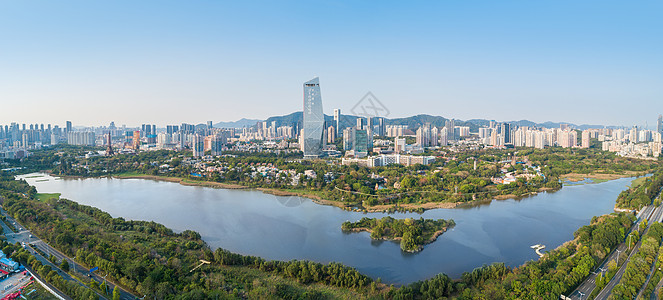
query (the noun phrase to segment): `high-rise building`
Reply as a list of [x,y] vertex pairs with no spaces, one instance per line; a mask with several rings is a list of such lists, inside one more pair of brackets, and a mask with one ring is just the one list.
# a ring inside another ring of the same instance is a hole
[[182,123],[180,129],[183,133],[187,133],[190,134],[194,132],[195,130],[195,125],[184,123]]
[[588,130],[584,130],[581,135],[581,147],[584,148],[589,148],[590,146],[590,131]]
[[133,132],[132,143],[132,145],[135,150],[139,150],[140,146],[140,131],[137,130]]
[[[67,133],[72,131],[72,122],[70,121],[66,121],[66,129]],[[25,131],[25,128],[24,129]]]
[[356,120],[356,129],[361,130],[363,130],[365,125],[364,119],[362,117],[358,117]]
[[384,119],[385,118],[379,117],[377,119],[377,129],[376,134],[379,136],[385,136],[386,134],[386,127]]
[[325,125],[319,81],[318,77],[304,83],[303,119],[303,130],[302,147],[305,159],[317,158],[323,154],[322,149],[324,130]]
[[637,143],[639,142],[638,139],[639,135],[638,134],[638,130],[637,126],[635,126],[630,130],[629,135],[629,141],[633,143]]
[[348,151],[348,150],[352,150],[354,141],[354,134],[357,128],[349,127],[343,130],[343,150]]
[[511,124],[507,123],[502,123],[501,130],[501,132],[504,142],[503,144],[512,144],[513,142],[511,136]]
[[444,127],[440,130],[439,137],[439,145],[442,146],[447,146],[448,144],[448,132],[446,127]]
[[167,125],[166,128],[166,133],[168,134],[172,134],[178,131],[179,129],[177,125]]
[[563,130],[559,132],[557,141],[559,146],[565,148],[569,148],[576,147],[577,141],[577,134],[575,130],[571,130],[567,129],[568,130]]
[[329,126],[327,132],[327,143],[329,144],[333,144],[335,143],[336,135],[336,131],[334,127],[335,126]]
[[454,141],[456,140],[455,131],[455,121],[454,119],[450,119],[450,120],[445,121],[445,128],[447,128],[448,138],[449,141]]
[[663,115],[659,114],[658,118],[657,127],[657,132],[661,134],[663,134]]
[[354,127],[347,127],[343,132],[343,149],[347,151],[353,151],[355,156],[365,156],[368,151],[372,149],[372,145],[369,141],[367,130],[359,130]]
[[207,128],[209,129],[213,128],[213,121],[207,121]]
[[339,128],[340,123],[341,113],[341,109],[334,109],[334,113],[335,129],[335,135],[338,136],[339,134],[340,126]]
[[204,156],[204,137],[196,133],[196,134],[193,135],[193,143],[192,148],[194,157],[200,157]]
[[406,149],[406,140],[405,138],[395,137],[394,140],[394,152],[397,153],[404,153]]
[[95,136],[94,132],[83,131],[77,132],[75,132],[71,131],[67,133],[67,140],[68,144],[73,145],[79,145],[94,146],[95,144]]
[[419,146],[424,147],[433,147],[438,146],[438,142],[439,138],[438,129],[434,127],[429,123],[427,123],[422,126],[416,131],[416,142]]
[[407,130],[407,125],[390,125],[385,127],[387,137],[397,137],[405,135],[405,131]]
[[372,148],[369,144],[369,140],[368,135],[366,130],[356,130],[355,133],[355,139],[353,145],[353,149],[355,153],[356,156],[357,154],[358,153],[366,153],[370,150],[369,147]]

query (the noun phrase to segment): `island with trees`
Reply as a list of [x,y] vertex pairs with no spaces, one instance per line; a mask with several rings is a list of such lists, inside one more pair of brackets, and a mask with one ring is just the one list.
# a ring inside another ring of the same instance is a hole
[[[238,254],[222,249],[212,249],[201,239],[199,234],[189,230],[177,233],[158,223],[114,218],[99,209],[52,196],[38,194],[35,188],[5,171],[0,171],[0,204],[9,214],[43,240],[87,267],[97,266],[111,280],[134,294],[142,294],[151,299],[258,299],[263,298],[308,299],[558,299],[560,294],[569,294],[587,277],[626,236],[636,218],[632,213],[620,212],[593,218],[589,224],[575,232],[574,239],[546,253],[543,257],[515,267],[500,263],[483,266],[462,274],[458,280],[444,274],[398,287],[385,284],[339,263],[322,264],[309,261],[270,261],[257,257]],[[8,244],[0,235],[0,248],[10,257],[30,267],[47,281],[75,299],[96,299],[90,291],[62,279],[58,273],[43,265],[19,244]],[[650,186],[643,195],[650,197],[649,189],[657,187],[657,179],[663,171],[659,169],[639,185],[633,185],[628,193],[637,193],[641,186]],[[614,275],[619,265],[610,266],[605,276],[596,280],[600,287]],[[189,271],[199,264],[200,258],[210,262],[194,272]],[[639,282],[623,282],[623,290]],[[619,263],[623,265],[628,254],[622,253]],[[651,203],[655,201],[652,196],[644,201]],[[660,243],[661,237],[657,235],[654,243]],[[661,271],[652,277],[662,278]],[[636,236],[647,236],[643,232]],[[657,229],[651,232],[663,232]]]
[[412,218],[400,219],[396,219],[388,216],[381,219],[365,217],[356,222],[351,222],[347,221],[342,224],[342,230],[345,232],[358,232],[365,231],[370,232],[371,239],[382,240],[400,240],[400,246],[402,251],[409,252],[418,252],[422,250],[424,245],[433,242],[449,228],[455,226],[453,219],[446,220],[442,219],[434,220],[421,218],[417,220]]

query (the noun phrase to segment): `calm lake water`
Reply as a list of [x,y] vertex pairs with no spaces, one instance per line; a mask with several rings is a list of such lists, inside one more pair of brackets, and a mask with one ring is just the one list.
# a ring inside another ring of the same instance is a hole
[[518,200],[501,200],[466,208],[429,210],[422,214],[410,213],[398,213],[390,215],[396,218],[416,217],[454,219],[457,225],[417,254],[402,253],[397,243],[388,241],[372,242],[368,233],[343,233],[340,228],[343,221],[355,221],[365,216],[380,218],[388,214],[350,212],[329,206],[318,205],[307,199],[298,197],[279,197],[252,190],[233,190],[186,186],[175,183],[138,179],[58,179],[48,176],[29,178],[22,176],[41,193],[62,193],[62,197],[106,211],[115,217],[159,222],[179,232],[188,229],[197,231],[212,248],[220,247],[239,253],[277,260],[305,259],[324,263],[335,261],[353,267],[374,278],[381,277],[384,282],[402,284],[429,278],[443,272],[457,279],[464,272],[485,264],[504,262],[511,266],[518,266],[529,260],[538,259],[530,245],[543,244],[552,249],[573,238],[573,232],[590,221],[593,216],[612,212],[616,196],[630,184],[632,177],[602,183],[568,186],[554,193],[544,193]]

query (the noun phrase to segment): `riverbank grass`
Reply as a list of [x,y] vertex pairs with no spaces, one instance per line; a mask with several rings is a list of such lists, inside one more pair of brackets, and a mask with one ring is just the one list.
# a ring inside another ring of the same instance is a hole
[[633,189],[635,189],[639,186],[646,182],[647,177],[640,177],[635,179],[631,182],[631,186],[629,186]]
[[61,195],[61,193],[37,193],[35,196],[37,199],[38,200],[42,202],[45,202],[50,199],[59,199]]

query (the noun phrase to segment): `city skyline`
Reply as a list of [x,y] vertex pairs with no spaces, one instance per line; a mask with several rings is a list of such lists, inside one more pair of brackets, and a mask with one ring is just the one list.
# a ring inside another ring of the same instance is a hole
[[56,3],[7,2],[0,4],[0,24],[6,41],[0,55],[12,58],[2,62],[0,97],[4,106],[0,113],[3,124],[13,121],[55,123],[71,120],[77,124],[92,125],[141,123],[199,122],[206,120],[262,119],[298,111],[299,83],[316,75],[325,78],[326,115],[332,115],[335,107],[347,112],[370,90],[390,109],[392,118],[424,113],[459,119],[533,120],[622,126],[643,125],[644,120],[654,120],[663,108],[663,91],[657,80],[662,77],[663,61],[658,52],[663,23],[656,14],[663,4],[649,1],[637,6],[596,1],[583,2],[527,3],[433,3],[417,6],[392,1],[378,5],[340,1],[330,1],[313,5],[321,13],[305,14],[310,9],[293,2],[269,3],[140,3]]

